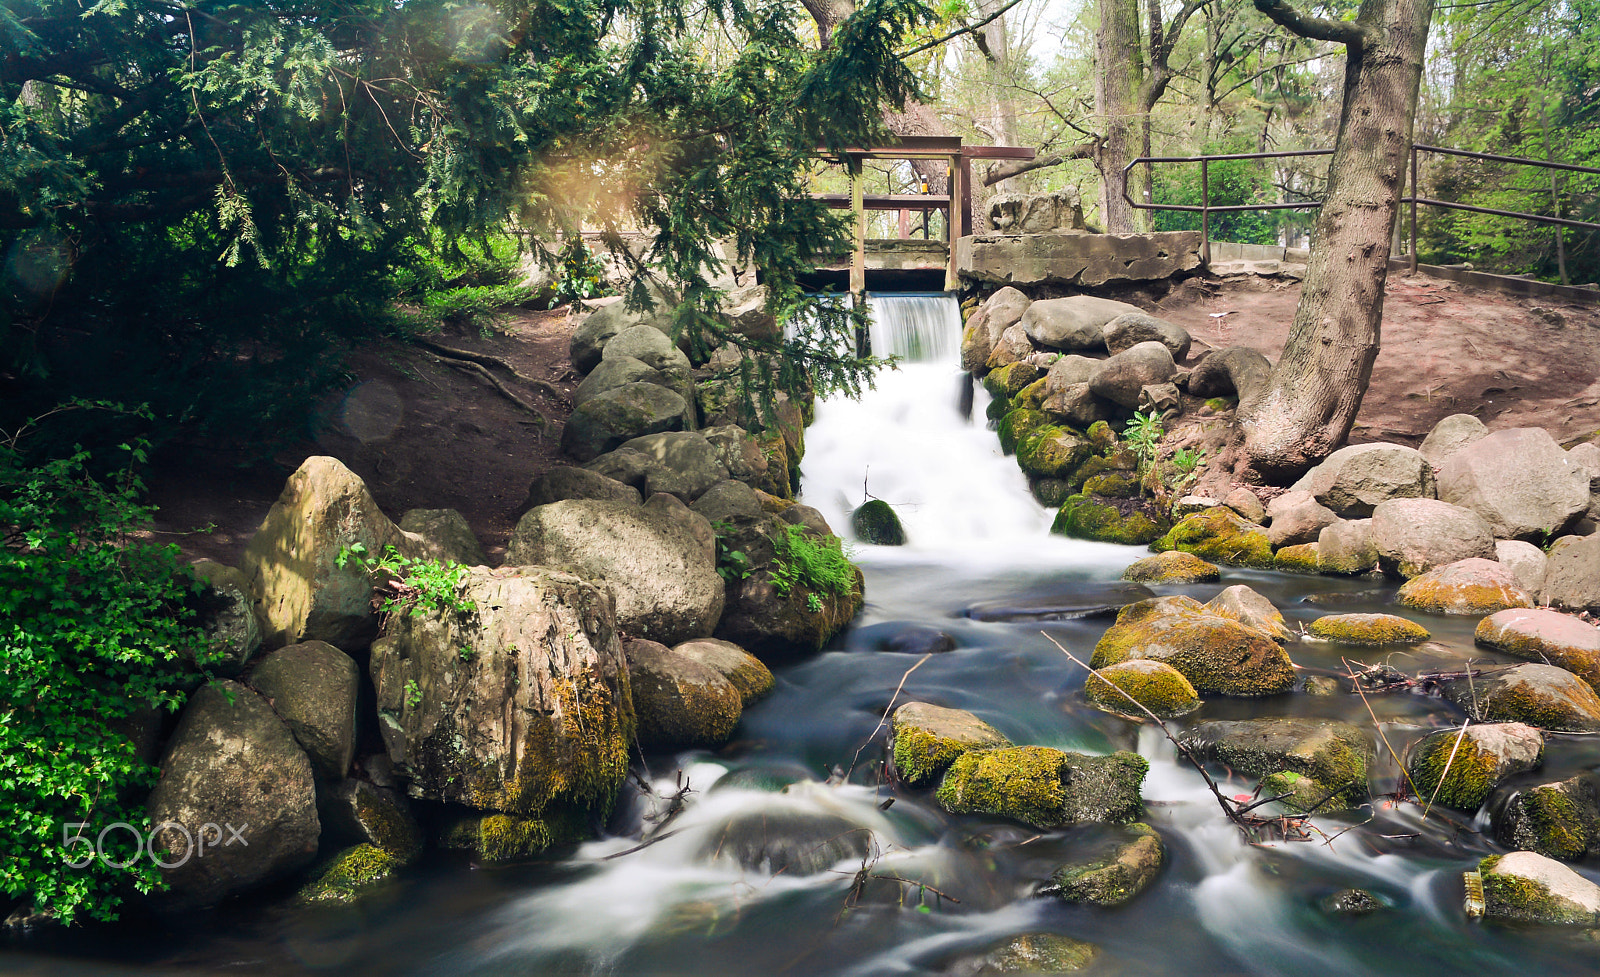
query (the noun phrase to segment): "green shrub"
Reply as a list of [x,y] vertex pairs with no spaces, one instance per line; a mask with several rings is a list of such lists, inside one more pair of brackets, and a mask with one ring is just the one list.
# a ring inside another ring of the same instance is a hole
[[849,594],[855,585],[855,569],[844,549],[842,541],[835,535],[820,539],[810,534],[800,525],[788,525],[776,540],[772,574],[775,588],[780,597],[787,598],[795,585],[799,584],[814,592],[836,595]]
[[[128,732],[130,718],[153,709],[178,710],[195,679],[192,663],[210,661],[191,603],[204,586],[177,562],[176,546],[149,544],[130,535],[150,514],[137,500],[142,487],[131,466],[144,460],[144,445],[122,445],[128,466],[112,477],[95,477],[86,450],[48,461],[25,462],[13,442],[0,446],[0,767],[0,890],[70,923],[80,913],[111,920],[128,889],[149,892],[162,880],[128,831],[99,832],[117,821],[148,829],[145,800],[158,771],[138,758]],[[104,854],[75,869],[98,840]],[[85,824],[77,838],[71,824]]]

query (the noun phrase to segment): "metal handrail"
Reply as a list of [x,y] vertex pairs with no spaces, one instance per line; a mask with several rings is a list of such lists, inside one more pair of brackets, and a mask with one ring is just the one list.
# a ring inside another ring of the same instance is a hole
[[[1267,159],[1331,155],[1332,149],[1207,155],[1183,157],[1139,157],[1129,162],[1122,170],[1122,198],[1135,209],[1201,213],[1202,261],[1210,264],[1209,215],[1215,213],[1321,208],[1321,201],[1290,202],[1267,204],[1211,206],[1209,202],[1209,163],[1214,161]],[[1411,196],[1402,196],[1397,203],[1411,205],[1410,249],[1409,254],[1412,272],[1417,269],[1417,205],[1522,219],[1535,223],[1580,229],[1600,230],[1599,223],[1463,204],[1416,196],[1418,153],[1425,152],[1571,172],[1600,174],[1600,168],[1432,146],[1413,143],[1409,150]],[[1202,203],[1198,205],[1139,203],[1128,194],[1128,175],[1135,166],[1157,163],[1200,163]]]

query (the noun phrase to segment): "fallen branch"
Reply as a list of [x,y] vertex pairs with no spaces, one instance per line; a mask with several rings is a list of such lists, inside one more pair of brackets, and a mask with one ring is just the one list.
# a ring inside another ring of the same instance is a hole
[[932,656],[931,652],[923,656],[902,675],[894,693],[879,722],[867,739],[863,742],[854,755],[849,769],[843,772],[841,781],[847,781],[857,762],[861,753],[885,725],[907,678]]

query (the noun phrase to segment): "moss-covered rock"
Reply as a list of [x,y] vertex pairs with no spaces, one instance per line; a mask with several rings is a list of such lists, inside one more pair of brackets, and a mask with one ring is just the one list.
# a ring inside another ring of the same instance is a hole
[[1281,643],[1287,641],[1291,634],[1280,611],[1267,598],[1245,585],[1233,585],[1220,592],[1203,606],[1208,613],[1234,620],[1254,629]]
[[1476,644],[1524,659],[1545,662],[1573,672],[1600,692],[1600,629],[1574,616],[1546,608],[1516,608],[1497,612],[1481,620],[1474,635]]
[[1114,451],[1107,455],[1093,455],[1081,464],[1071,475],[1069,480],[1079,489],[1090,479],[1102,474],[1119,473],[1134,479],[1138,468],[1138,461],[1131,451],[1124,449]]
[[1122,580],[1147,583],[1189,584],[1220,580],[1220,568],[1189,553],[1173,550],[1143,558],[1130,565],[1123,573]]
[[951,764],[935,796],[941,807],[953,814],[980,813],[1010,818],[1045,830],[1085,821],[1127,823],[1136,820],[1142,812],[1140,789],[1149,764],[1142,757],[1125,751],[1097,758],[1035,745],[967,752]]
[[1104,420],[1092,423],[1085,432],[1097,452],[1104,454],[1111,452],[1117,444],[1117,437],[1110,424]]
[[1185,517],[1163,536],[1152,543],[1151,548],[1156,551],[1179,550],[1191,553],[1215,563],[1258,568],[1271,568],[1273,560],[1270,541],[1265,530],[1243,519],[1231,509],[1220,506]]
[[1474,718],[1483,721],[1519,722],[1549,730],[1568,732],[1600,732],[1600,696],[1581,678],[1556,666],[1539,663],[1522,663],[1472,678],[1453,681],[1443,687],[1442,694]]
[[1319,560],[1318,543],[1313,542],[1282,547],[1273,554],[1273,568],[1283,572],[1306,574],[1315,574],[1319,572]]
[[1057,509],[1076,492],[1071,483],[1065,479],[1043,478],[1029,475],[1028,480],[1030,492],[1039,504],[1047,508]]
[[1040,429],[1053,426],[1050,417],[1042,411],[1015,406],[1000,419],[997,432],[1002,450],[1007,454],[1014,454],[1027,437]]
[[[1233,769],[1262,777],[1289,771],[1313,782],[1295,790],[1295,797],[1284,802],[1300,801],[1302,810],[1320,804],[1319,811],[1340,810],[1358,805],[1368,797],[1367,767],[1372,758],[1372,746],[1366,733],[1354,725],[1328,720],[1297,718],[1276,718],[1254,720],[1201,723],[1180,735],[1179,740],[1190,753],[1202,761],[1222,763]],[[1279,779],[1286,786],[1293,783],[1284,777]]]
[[992,396],[985,410],[985,416],[988,421],[997,423],[1003,419],[1005,415],[1013,409],[1011,398],[1002,396]]
[[1225,397],[1215,397],[1205,400],[1205,406],[1216,413],[1220,413],[1234,409],[1238,403],[1237,398]]
[[389,852],[370,844],[362,844],[345,849],[314,874],[314,878],[297,892],[296,901],[309,904],[328,903],[349,903],[391,877],[401,865],[401,860]]
[[990,371],[983,379],[984,386],[994,397],[1016,398],[1021,391],[1041,378],[1044,374],[1038,367],[1025,361],[1019,361]]
[[1024,472],[1035,477],[1060,479],[1071,475],[1092,452],[1088,442],[1068,428],[1046,425],[1032,430],[1020,441],[1017,450],[1018,463]]
[[688,641],[672,647],[673,654],[693,660],[720,674],[731,683],[741,696],[743,705],[747,706],[769,693],[774,688],[775,680],[769,668],[756,657],[734,643],[713,638],[702,638]]
[[1479,558],[1471,558],[1431,570],[1410,580],[1400,588],[1397,599],[1401,605],[1436,613],[1462,615],[1485,615],[1509,608],[1530,608],[1534,603],[1532,597],[1519,586],[1511,572],[1498,562]]
[[1339,520],[1322,528],[1317,539],[1318,569],[1320,573],[1334,575],[1356,575],[1374,570],[1378,566],[1379,553],[1371,528],[1371,519]]
[[1083,482],[1083,493],[1110,498],[1133,498],[1141,492],[1139,482],[1128,473],[1120,472],[1106,472],[1089,478]]
[[1416,644],[1430,639],[1431,633],[1421,625],[1396,615],[1377,613],[1353,613],[1324,616],[1313,621],[1307,628],[1308,633],[1315,637],[1344,644],[1362,645]]
[[1411,747],[1407,760],[1409,778],[1423,802],[1432,801],[1469,812],[1477,810],[1495,786],[1507,777],[1534,769],[1543,761],[1544,740],[1539,730],[1521,723],[1470,724],[1464,729],[1445,729],[1429,734]]
[[969,712],[920,702],[909,702],[896,709],[892,719],[893,762],[900,778],[911,787],[924,787],[935,783],[958,757],[973,750],[1012,746],[1004,735]]
[[1091,664],[1096,670],[1130,659],[1151,659],[1165,662],[1180,671],[1199,692],[1239,696],[1271,695],[1291,690],[1295,680],[1294,665],[1282,647],[1265,634],[1238,621],[1208,613],[1200,603],[1188,597],[1167,597],[1141,601],[1122,608],[1115,623],[1097,643]]
[[1147,543],[1161,535],[1167,529],[1158,514],[1132,505],[1119,506],[1113,502],[1082,494],[1070,496],[1062,505],[1051,527],[1051,532],[1075,538],[1132,545]]
[[422,832],[402,797],[393,791],[361,780],[347,779],[336,786],[319,793],[319,810],[325,841],[331,839],[370,844],[382,849],[404,862],[409,862],[420,853],[423,842]]
[[680,656],[660,643],[642,640],[628,640],[623,646],[629,669],[639,742],[647,751],[722,745],[731,735],[742,713],[742,695],[725,676],[688,656]]
[[1099,954],[1098,948],[1091,944],[1053,933],[1036,933],[1014,936],[996,945],[981,957],[958,961],[950,972],[977,977],[1000,977],[1004,975],[1058,975],[1086,970]]
[[537,856],[553,846],[573,843],[589,836],[591,829],[586,820],[570,811],[562,811],[558,815],[538,818],[527,818],[503,814],[478,815],[472,814],[454,818],[441,833],[440,842],[444,848],[471,851],[484,860],[496,862],[512,861]]
[[1013,399],[1014,406],[1040,410],[1047,395],[1047,377],[1041,377],[1024,387]]
[[1141,715],[1141,711],[1126,698],[1130,697],[1161,718],[1184,715],[1197,709],[1200,704],[1199,696],[1193,685],[1178,670],[1163,662],[1146,659],[1134,659],[1107,666],[1090,675],[1085,684],[1085,697],[1094,706],[1113,713],[1125,715]]
[[1050,883],[1043,891],[1067,902],[1113,907],[1126,904],[1152,884],[1165,863],[1165,850],[1159,834],[1147,824],[1135,823],[1128,827],[1127,836],[1105,854],[1063,866],[1054,873]]
[[1531,851],[1562,861],[1576,861],[1600,852],[1600,774],[1587,772],[1563,781],[1545,784],[1519,791],[1509,796],[1492,814],[1497,840],[1509,848]]
[[897,515],[888,503],[877,499],[869,499],[851,513],[851,528],[856,537],[863,542],[876,545],[898,546],[905,544],[906,538],[904,530]]
[[1600,887],[1559,862],[1533,852],[1522,851],[1500,856],[1490,856],[1480,862],[1478,870],[1482,878],[1487,918],[1522,923],[1593,925],[1600,919]]

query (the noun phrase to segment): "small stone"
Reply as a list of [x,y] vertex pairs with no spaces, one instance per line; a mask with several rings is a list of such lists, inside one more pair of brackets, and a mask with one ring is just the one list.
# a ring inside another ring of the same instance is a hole
[[1130,838],[1120,841],[1106,855],[1063,866],[1057,870],[1043,892],[1067,902],[1109,907],[1125,905],[1151,885],[1165,864],[1165,850],[1159,834],[1147,824],[1135,823],[1127,829]]
[[1223,499],[1223,504],[1238,514],[1241,518],[1258,525],[1264,522],[1266,515],[1266,511],[1256,494],[1243,486],[1234,490]]
[[1325,912],[1336,915],[1364,916],[1386,908],[1386,903],[1367,890],[1353,888],[1339,891],[1324,898],[1319,904]]
[[1316,637],[1344,644],[1364,645],[1413,644],[1429,640],[1432,635],[1421,625],[1396,615],[1376,613],[1357,613],[1324,616],[1313,621],[1307,628],[1308,633]]

